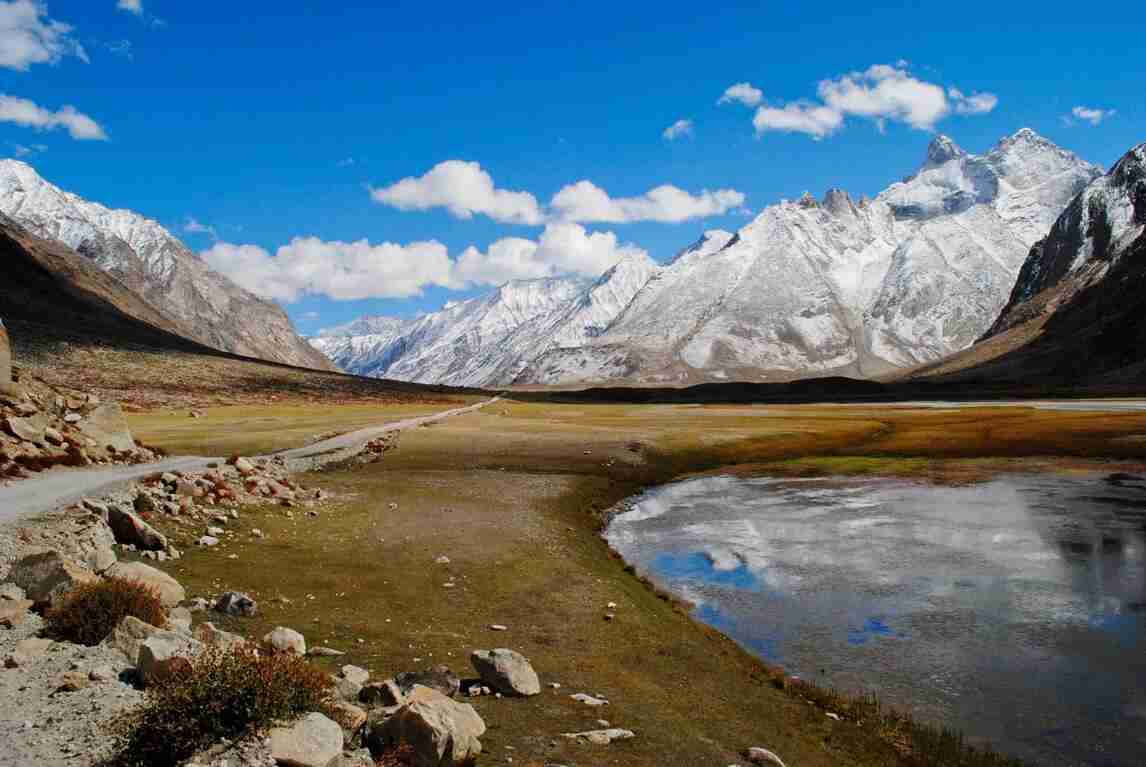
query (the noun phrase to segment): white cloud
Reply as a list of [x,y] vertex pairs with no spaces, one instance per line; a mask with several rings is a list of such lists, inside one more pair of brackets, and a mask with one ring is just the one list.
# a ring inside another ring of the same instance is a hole
[[131,13],[138,16],[143,16],[144,12],[142,0],[118,0],[116,7],[117,9]]
[[107,140],[107,135],[102,127],[92,118],[78,111],[73,106],[65,106],[54,112],[40,106],[29,100],[0,94],[0,122],[8,122],[41,130],[66,129],[73,138],[79,140]]
[[371,189],[374,201],[404,210],[425,210],[436,207],[444,207],[458,218],[469,219],[475,214],[483,214],[499,222],[536,225],[542,223],[543,216],[536,199],[530,193],[505,190],[496,188],[490,175],[476,162],[450,160],[438,164],[421,177],[407,177],[388,187]]
[[475,162],[451,160],[437,165],[421,177],[404,179],[388,187],[370,189],[373,200],[404,210],[424,210],[442,206],[459,218],[467,219],[481,213],[501,222],[534,225],[552,222],[583,222],[628,223],[642,221],[675,222],[725,213],[742,205],[746,196],[736,190],[725,189],[693,195],[672,185],[661,185],[638,197],[613,199],[604,190],[585,180],[564,187],[553,196],[547,209],[543,209],[531,193],[497,189],[492,178]]
[[683,136],[692,135],[694,125],[692,119],[681,119],[678,120],[663,130],[662,137],[667,140],[671,141]]
[[790,103],[781,107],[762,106],[756,112],[753,118],[753,124],[758,135],[767,131],[797,132],[807,134],[817,139],[832,134],[843,125],[843,115],[836,110],[826,106],[798,103]]
[[374,245],[364,240],[356,242],[327,242],[314,238],[296,238],[272,254],[261,247],[220,242],[200,254],[210,266],[258,296],[290,303],[306,295],[321,295],[336,300],[358,300],[368,298],[401,298],[419,295],[427,287],[434,285],[454,290],[474,286],[501,284],[510,280],[569,274],[598,276],[627,255],[645,255],[645,251],[632,244],[622,244],[613,232],[590,232],[575,223],[556,223],[546,226],[538,241],[511,237],[494,241],[484,252],[474,247],[467,248],[456,260],[450,259],[446,246],[436,241]]
[[969,96],[954,88],[948,88],[948,94],[954,105],[954,109],[957,114],[970,115],[984,114],[993,111],[998,102],[997,96],[989,93],[973,93]]
[[742,193],[729,189],[722,189],[712,192],[705,190],[695,196],[672,185],[660,185],[638,197],[624,198],[611,198],[606,191],[585,180],[563,187],[552,199],[550,205],[557,219],[565,221],[621,223],[652,221],[672,223],[724,213],[743,204],[745,197]]
[[185,220],[183,227],[183,231],[187,233],[206,234],[214,240],[218,240],[217,232],[214,226],[203,224],[194,217],[188,216]]
[[200,254],[209,265],[256,295],[286,302],[293,302],[305,294],[324,295],[336,300],[357,300],[369,298],[401,298],[419,295],[429,284],[452,288],[451,275],[453,265],[449,258],[446,246],[436,241],[416,242],[405,245],[386,242],[375,246],[364,239],[356,242],[324,241],[312,237],[295,239],[272,254],[259,246],[218,243]]
[[761,105],[755,114],[753,122],[758,134],[773,130],[805,133],[817,139],[830,135],[842,128],[847,117],[852,116],[873,119],[881,128],[888,121],[900,122],[921,130],[933,130],[937,123],[952,114],[969,115],[985,114],[993,110],[999,101],[996,95],[989,93],[974,92],[969,95],[954,87],[949,88],[917,78],[908,71],[906,62],[901,60],[894,65],[874,65],[861,72],[852,72],[836,78],[822,80],[817,87],[819,102],[797,101],[777,106]]
[[1107,110],[1082,106],[1076,106],[1071,110],[1071,115],[1075,118],[1089,123],[1095,126],[1108,119],[1116,114],[1116,110],[1111,109]]
[[40,63],[57,64],[64,56],[74,56],[86,62],[88,58],[83,46],[70,35],[73,29],[70,25],[53,20],[47,16],[47,7],[38,0],[0,0],[0,67],[26,72],[31,65]]
[[763,99],[763,92],[759,89],[753,86],[748,82],[742,82],[733,85],[727,88],[717,103],[722,104],[737,102],[749,107],[754,107],[760,104]]
[[47,151],[48,147],[43,144],[38,144],[26,145],[15,143],[9,143],[14,155],[19,158],[29,156]]

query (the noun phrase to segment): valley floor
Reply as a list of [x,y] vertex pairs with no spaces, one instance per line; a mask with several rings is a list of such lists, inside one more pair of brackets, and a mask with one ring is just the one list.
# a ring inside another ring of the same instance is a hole
[[[396,448],[368,467],[307,475],[306,483],[332,492],[335,500],[315,518],[272,506],[247,512],[220,547],[198,550],[189,543],[203,531],[176,527],[166,530],[186,556],[165,565],[195,596],[235,589],[250,592],[264,609],[257,619],[234,619],[225,627],[253,636],[279,624],[302,630],[309,642],[347,651],[336,663],[355,663],[382,675],[444,663],[465,676],[470,650],[506,646],[526,654],[540,674],[545,692],[534,699],[473,699],[489,730],[482,740],[491,761],[530,765],[724,765],[743,762],[740,752],[751,746],[769,747],[793,766],[931,764],[904,734],[863,722],[845,699],[827,699],[844,722],[785,690],[781,677],[628,572],[598,535],[610,508],[645,487],[697,472],[900,475],[945,482],[973,481],[1002,471],[1141,470],[1146,464],[1146,413],[1105,414],[1006,407],[919,409],[872,406],[704,406],[563,405],[501,401],[483,410],[402,434]],[[302,444],[313,431],[355,422],[354,408],[250,408],[192,422],[161,413],[132,415],[132,427],[144,442],[172,450],[217,455]],[[559,734],[596,728],[598,718],[637,732],[637,738],[604,746],[574,745]],[[591,709],[568,698],[578,692],[603,695],[611,704]]]

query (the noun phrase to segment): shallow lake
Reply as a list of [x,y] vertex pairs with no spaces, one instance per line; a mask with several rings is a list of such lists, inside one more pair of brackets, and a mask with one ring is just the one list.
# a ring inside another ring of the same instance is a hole
[[885,702],[927,720],[955,725],[973,742],[989,742],[1002,751],[1040,764],[1135,765],[1146,763],[1146,480],[1118,476],[1015,475],[966,487],[945,487],[894,480],[807,480],[707,477],[664,486],[642,495],[607,528],[607,539],[638,571],[696,604],[695,616],[725,632],[759,656],[809,680],[854,692],[873,691]]

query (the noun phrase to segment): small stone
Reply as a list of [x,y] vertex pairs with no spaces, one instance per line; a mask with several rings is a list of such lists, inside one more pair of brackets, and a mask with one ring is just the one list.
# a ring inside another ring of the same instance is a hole
[[208,535],[204,535],[196,541],[196,545],[203,547],[213,547],[219,544],[220,540],[216,537]]
[[608,728],[599,730],[570,733],[563,733],[563,737],[569,739],[596,745],[607,745],[614,741],[633,738],[636,734],[631,731],[619,728]]
[[263,637],[263,642],[275,652],[282,653],[294,653],[300,655],[306,655],[306,643],[303,635],[292,629],[285,627],[277,627]]
[[114,681],[117,677],[116,672],[109,666],[99,666],[89,671],[88,675],[88,679],[93,682],[100,683]]
[[61,693],[76,692],[86,688],[90,685],[91,680],[88,675],[78,671],[71,671],[64,674],[60,682],[56,689],[56,693]]
[[246,594],[241,592],[228,591],[221,595],[216,602],[213,609],[218,612],[233,616],[250,617],[257,615],[258,611],[257,602]]
[[341,677],[355,682],[360,685],[366,684],[369,680],[370,676],[370,672],[366,669],[352,665],[343,665],[340,671]]
[[538,677],[528,660],[518,652],[504,648],[485,651],[476,651],[471,654],[471,663],[480,676],[483,682],[498,692],[507,695],[530,696],[539,694],[541,689]]
[[195,627],[193,635],[196,639],[206,645],[218,647],[229,650],[243,646],[248,642],[245,638],[236,634],[219,629],[212,622],[204,622]]
[[507,626],[499,624],[491,624],[488,628],[492,631],[504,632],[508,630]]
[[751,764],[759,765],[766,764],[775,765],[775,767],[786,767],[780,757],[771,751],[761,747],[751,747],[745,752],[745,756]]
[[578,693],[569,696],[573,700],[579,702],[591,707],[597,707],[609,705],[609,701],[603,698],[599,698],[583,693]]
[[316,646],[308,649],[307,655],[313,657],[338,657],[343,656],[347,653],[335,649],[323,646]]

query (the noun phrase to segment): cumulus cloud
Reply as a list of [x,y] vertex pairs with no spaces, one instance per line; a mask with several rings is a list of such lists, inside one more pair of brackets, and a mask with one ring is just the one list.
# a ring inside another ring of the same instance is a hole
[[662,137],[667,140],[671,141],[684,136],[692,135],[694,125],[692,119],[681,119],[676,121],[662,131]]
[[440,163],[421,177],[404,179],[388,187],[370,189],[373,200],[403,210],[422,210],[443,207],[459,218],[467,219],[480,213],[500,222],[535,225],[558,222],[607,223],[629,223],[642,221],[675,222],[725,213],[744,204],[745,195],[733,189],[703,190],[697,196],[672,185],[660,185],[637,197],[611,198],[607,192],[587,180],[565,186],[554,195],[545,209],[531,193],[496,188],[492,178],[478,163],[453,160]]
[[920,130],[933,130],[937,123],[952,114],[969,115],[985,114],[993,110],[999,101],[992,93],[973,92],[969,95],[954,87],[949,88],[917,78],[908,71],[906,62],[900,61],[893,65],[874,65],[863,71],[851,72],[836,78],[822,80],[817,87],[818,101],[799,101],[775,106],[761,105],[752,119],[758,135],[767,131],[784,131],[804,133],[818,139],[831,135],[843,127],[847,117],[852,116],[874,120],[881,128],[888,121],[900,122]]
[[45,4],[37,0],[0,0],[0,67],[26,72],[31,65],[40,63],[57,64],[64,56],[73,56],[87,62],[88,58],[83,46],[71,36],[73,29],[70,25],[48,18]]
[[[1085,107],[1080,105],[1073,108],[1071,112],[1071,117],[1088,123],[1093,126],[1097,125],[1116,114],[1116,110]],[[1074,122],[1071,118],[1065,118],[1068,123]]]
[[728,87],[717,102],[720,105],[737,102],[749,107],[754,107],[760,104],[763,99],[763,92],[759,89],[753,86],[748,82],[741,82]]
[[613,198],[603,189],[586,180],[562,188],[552,199],[550,205],[555,217],[561,221],[624,223],[651,221],[672,223],[725,213],[742,205],[746,196],[732,189],[722,189],[711,192],[704,189],[698,196],[671,185],[660,185],[637,197]]
[[795,132],[803,133],[818,139],[833,133],[843,125],[843,115],[835,109],[821,105],[801,103],[790,103],[781,107],[761,106],[753,116],[753,125],[758,135],[767,131]]
[[403,210],[426,210],[442,206],[458,218],[467,219],[478,213],[500,222],[536,225],[542,223],[543,215],[536,199],[530,193],[497,189],[492,178],[477,162],[450,160],[438,164],[421,177],[407,177],[387,187],[370,189],[374,201]]
[[510,280],[569,274],[598,276],[626,256],[646,254],[639,246],[621,243],[613,232],[590,232],[574,222],[548,224],[537,241],[513,237],[496,240],[484,251],[469,246],[456,260],[450,258],[446,246],[436,241],[416,242],[408,244],[324,241],[314,238],[296,238],[273,254],[261,247],[220,242],[200,254],[209,265],[256,295],[290,304],[305,295],[320,295],[336,300],[356,300],[370,298],[403,298],[418,295],[431,285],[452,289],[501,284]]
[[200,254],[209,265],[256,295],[289,303],[297,300],[304,294],[324,295],[336,300],[356,300],[370,298],[402,298],[418,295],[429,285],[456,287],[451,281],[452,265],[446,246],[434,240],[403,245],[388,242],[375,245],[363,240],[355,242],[325,241],[311,237],[295,239],[272,254],[261,247],[220,242]]
[[119,10],[128,12],[138,16],[143,16],[144,10],[142,0],[118,0],[116,7]]
[[107,140],[108,136],[104,130],[95,120],[71,106],[65,106],[56,111],[48,110],[26,99],[0,94],[0,122],[7,122],[40,130],[66,129],[73,139],[82,140]]

